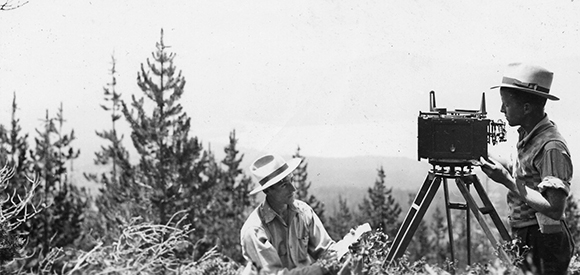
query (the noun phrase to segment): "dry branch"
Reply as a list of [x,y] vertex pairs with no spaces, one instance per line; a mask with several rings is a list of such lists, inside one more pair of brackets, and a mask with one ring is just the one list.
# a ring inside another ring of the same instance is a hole
[[5,11],[9,10],[13,10],[23,6],[29,2],[30,1],[24,1],[16,0],[18,1],[10,0],[5,0],[4,3],[0,4],[0,10],[5,10]]

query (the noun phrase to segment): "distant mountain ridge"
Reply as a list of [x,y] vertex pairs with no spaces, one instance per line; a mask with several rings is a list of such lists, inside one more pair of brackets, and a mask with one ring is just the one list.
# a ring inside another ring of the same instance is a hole
[[[423,183],[431,167],[427,161],[401,157],[379,156],[361,156],[337,158],[333,157],[312,157],[305,155],[305,160],[308,165],[308,182],[311,182],[310,193],[324,203],[327,215],[331,215],[338,206],[338,199],[341,195],[348,203],[352,210],[358,211],[358,206],[364,197],[368,195],[367,190],[372,187],[377,179],[378,168],[383,167],[386,177],[386,186],[393,189],[393,195],[403,210],[402,217],[406,214],[410,203]],[[79,185],[86,187],[95,195],[97,191],[97,184],[87,182],[82,173],[102,173],[107,171],[108,167],[96,166],[92,161],[88,163],[79,163],[72,175]],[[239,149],[244,156],[241,166],[246,174],[250,175],[248,168],[251,162],[264,153],[254,150]],[[500,187],[495,184],[490,184],[488,194],[493,201],[498,203],[498,207],[503,208],[502,204],[505,198]],[[450,189],[451,196],[457,198],[460,194],[453,185]],[[442,200],[442,189],[438,193],[435,199],[438,206]],[[220,152],[216,152],[216,159],[221,160]],[[482,175],[479,180],[487,180]],[[290,159],[286,154],[283,158]]]
[[[368,188],[373,186],[377,178],[377,170],[382,166],[385,172],[386,188],[393,188],[392,195],[401,206],[403,210],[400,218],[404,218],[411,203],[428,174],[432,166],[425,160],[419,160],[402,157],[372,156],[362,156],[358,157],[338,158],[305,157],[308,164],[308,179],[311,183],[310,192],[325,204],[326,213],[332,214],[338,206],[338,199],[339,195],[346,199],[351,209],[358,211],[358,206],[365,196],[368,196]],[[506,190],[501,185],[491,182],[476,168],[474,170],[499,214],[506,214],[505,194]],[[451,202],[464,203],[464,200],[452,179],[448,179]],[[443,207],[443,188],[438,190],[426,216],[427,219],[436,207]],[[479,202],[477,194],[472,191],[472,196]]]
[[409,198],[406,194],[409,192],[415,193],[421,185],[425,179],[430,167],[428,163],[401,157],[363,156],[358,157],[338,158],[306,157],[305,161],[308,163],[308,179],[312,184],[310,188],[310,192],[325,203],[328,212],[332,213],[337,205],[339,195],[346,199],[351,207],[358,205],[367,194],[368,188],[372,187],[377,179],[379,168],[383,167],[386,177],[385,179],[387,188],[393,188],[394,195],[401,205],[406,205]]

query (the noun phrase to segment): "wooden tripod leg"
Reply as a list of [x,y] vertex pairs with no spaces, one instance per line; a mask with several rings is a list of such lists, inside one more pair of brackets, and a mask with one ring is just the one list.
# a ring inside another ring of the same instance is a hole
[[444,190],[445,208],[447,219],[447,224],[449,243],[449,248],[450,258],[451,262],[455,262],[454,253],[454,245],[453,227],[450,202],[448,187],[447,181],[448,180],[444,179]]
[[404,252],[411,240],[426,212],[436,193],[439,188],[442,179],[430,172],[427,176],[408,212],[403,223],[400,227],[383,264],[384,267],[388,267],[394,261],[403,255]]
[[[473,181],[473,177],[469,178],[456,178],[456,183],[458,187],[466,201],[467,205],[470,209],[480,225],[487,237],[498,252],[501,259],[510,263],[509,256],[499,247],[500,243],[496,241],[489,227],[484,219],[481,211],[476,202],[471,195],[466,185],[468,181],[469,182]],[[487,200],[483,199],[484,203],[488,202],[490,203],[489,199],[485,193],[486,192],[482,192]],[[487,208],[491,207],[493,210],[493,206],[490,204],[483,208]],[[478,192],[479,196],[483,195],[479,193],[480,189]],[[502,232],[501,231],[498,227],[498,231]],[[500,226],[503,227],[503,224]]]
[[482,201],[485,207],[479,210],[484,214],[489,214],[501,237],[505,241],[511,241],[511,237],[508,231],[504,225],[499,215],[495,209],[481,183],[476,176],[472,176],[472,182]]

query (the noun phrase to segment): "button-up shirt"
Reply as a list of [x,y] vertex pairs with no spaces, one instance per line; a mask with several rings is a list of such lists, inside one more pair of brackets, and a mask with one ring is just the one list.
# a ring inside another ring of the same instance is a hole
[[329,249],[334,242],[330,237],[318,217],[310,206],[296,199],[293,204],[288,206],[288,223],[270,207],[265,199],[250,215],[241,229],[241,236],[242,252],[245,259],[253,263],[266,274],[322,274],[321,266],[312,263],[324,252]]
[[[548,188],[553,188],[560,189],[569,194],[573,169],[569,151],[564,139],[558,131],[555,124],[549,120],[547,115],[528,133],[522,128],[518,128],[519,136],[519,140],[517,144],[517,158],[514,165],[513,173],[517,184],[522,184],[540,192],[544,192]],[[515,194],[510,191],[507,196],[508,205],[510,209],[510,215],[509,219],[511,227],[519,228],[535,224],[537,224],[535,214],[537,211],[528,205]]]

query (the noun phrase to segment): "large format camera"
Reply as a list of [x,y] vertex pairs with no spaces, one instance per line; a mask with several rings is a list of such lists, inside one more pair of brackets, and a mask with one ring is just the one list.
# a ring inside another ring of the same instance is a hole
[[469,163],[473,160],[478,160],[482,157],[487,158],[488,154],[487,145],[505,141],[505,124],[500,120],[496,122],[486,118],[485,93],[482,94],[482,98],[480,110],[459,110],[449,111],[445,108],[437,108],[435,101],[435,91],[430,91],[430,112],[420,112],[418,119],[418,159],[428,159],[430,163],[439,164]]
[[[452,262],[454,258],[453,251],[453,230],[450,209],[466,210],[467,251],[470,251],[470,209],[501,258],[507,262],[511,262],[510,258],[500,247],[482,215],[489,215],[504,242],[512,240],[510,236],[481,183],[473,171],[473,167],[479,159],[488,157],[487,145],[505,141],[505,124],[501,121],[495,122],[486,118],[485,95],[483,93],[480,110],[460,110],[448,111],[444,108],[436,108],[435,103],[435,93],[430,91],[430,112],[419,112],[418,123],[418,159],[428,159],[433,166],[416,196],[391,245],[384,263],[387,266],[403,255],[441,184],[443,183],[449,235],[449,244]],[[449,197],[447,179],[454,179],[458,188],[465,199],[465,203],[451,203]],[[473,185],[483,206],[479,206],[470,192],[469,185]],[[468,265],[471,260],[468,252]]]

